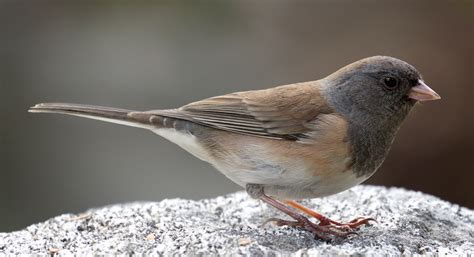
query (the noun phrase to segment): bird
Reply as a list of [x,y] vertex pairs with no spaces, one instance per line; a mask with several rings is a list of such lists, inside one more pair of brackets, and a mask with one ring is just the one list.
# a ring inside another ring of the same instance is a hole
[[411,65],[397,58],[386,56],[373,56],[356,61],[319,80],[290,84],[264,89],[231,93],[190,103],[179,108],[158,110],[140,111],[88,105],[65,103],[42,103],[29,108],[30,113],[58,113],[88,118],[146,129],[176,144],[199,159],[209,163],[228,178],[245,189],[250,197],[261,200],[287,215],[289,220],[274,218],[266,220],[280,226],[290,226],[310,232],[317,238],[324,240],[343,238],[355,233],[356,229],[374,219],[361,216],[345,223],[333,220],[300,204],[298,200],[323,197],[344,191],[366,180],[377,171],[386,157],[397,132],[405,118],[418,102],[441,99],[439,95],[425,83],[420,73]]

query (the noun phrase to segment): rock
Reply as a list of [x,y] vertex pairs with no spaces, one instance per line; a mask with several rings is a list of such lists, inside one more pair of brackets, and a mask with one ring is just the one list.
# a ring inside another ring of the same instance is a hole
[[309,232],[287,227],[279,227],[269,224],[261,226],[265,220],[272,217],[287,218],[260,201],[251,199],[243,192],[236,193],[211,199],[196,201],[177,199],[164,200],[160,202],[143,202],[115,205],[89,210],[80,215],[65,214],[16,232],[0,233],[0,254],[55,254],[59,255],[86,254],[100,255],[111,254],[177,254],[198,255],[221,254],[250,255],[273,255],[277,253],[304,255],[348,255],[353,254],[388,255],[437,254],[463,255],[474,254],[474,211],[441,200],[433,196],[402,189],[373,186],[359,186],[331,197],[302,201],[305,205],[321,212],[336,220],[349,220],[359,215],[374,217],[379,222],[361,228],[358,235],[328,243],[315,239]]

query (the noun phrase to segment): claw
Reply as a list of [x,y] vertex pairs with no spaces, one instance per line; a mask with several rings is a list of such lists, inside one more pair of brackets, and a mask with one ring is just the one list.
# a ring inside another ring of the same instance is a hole
[[351,228],[357,228],[362,225],[367,224],[369,224],[369,220],[370,221],[378,222],[373,218],[359,217],[352,220],[346,224],[344,225],[348,225]]
[[306,217],[298,213],[293,209],[286,206],[281,202],[263,193],[263,190],[259,197],[260,199],[278,209],[294,219],[295,220],[291,221],[276,218],[272,218],[265,221],[263,225],[265,225],[269,222],[274,222],[278,226],[288,226],[303,229],[314,234],[315,238],[324,239],[322,240],[330,241],[337,238],[345,238],[351,235],[359,235],[352,230],[375,219],[359,217],[346,224],[337,222],[330,219],[297,203],[293,201],[285,201],[292,207],[298,209],[311,216],[319,220],[319,224],[313,223]]
[[350,226],[345,224],[341,225],[329,224],[330,225],[325,225],[325,227],[333,228],[337,228],[335,229],[346,232],[352,232],[353,230]]
[[262,225],[263,226],[271,222],[275,222],[275,225],[280,226],[286,226],[295,227],[299,227],[301,226],[300,222],[296,221],[290,221],[277,218],[269,218],[271,219],[267,219]]
[[298,209],[303,212],[319,220],[319,225],[322,226],[335,226],[343,230],[351,230],[365,224],[368,224],[369,221],[375,221],[373,218],[359,217],[356,218],[347,223],[343,223],[332,220],[327,217],[304,206],[294,201],[286,201],[287,204],[296,209]]
[[270,218],[266,220],[262,223],[262,227],[267,225],[268,223],[273,222],[277,222],[277,219],[275,218]]
[[337,237],[344,238],[351,235],[359,235],[355,232],[348,226],[340,226],[331,224],[322,226],[318,224],[312,222],[307,219],[303,219],[295,221],[284,220],[277,218],[270,218],[264,222],[264,226],[265,225],[270,222],[275,222],[275,225],[280,226],[285,226],[294,227],[306,230],[314,234],[316,238],[322,239],[326,241],[330,241],[334,238],[331,237]]
[[362,217],[358,217],[354,219],[353,219],[347,223],[343,223],[331,220],[332,219],[326,219],[321,222],[320,221],[320,225],[329,226],[335,226],[341,228],[346,228],[344,229],[350,228],[351,230],[359,227],[366,224],[369,224],[369,221],[373,221],[377,222],[375,219],[371,218]]

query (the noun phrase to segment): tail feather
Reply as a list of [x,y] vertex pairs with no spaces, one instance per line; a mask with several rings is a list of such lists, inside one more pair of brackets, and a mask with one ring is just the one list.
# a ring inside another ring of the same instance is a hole
[[77,104],[63,103],[42,103],[31,107],[28,111],[34,113],[56,113],[76,116],[88,118],[140,128],[148,129],[178,145],[197,157],[205,161],[209,161],[209,155],[206,149],[200,144],[195,135],[195,131],[203,128],[199,125],[190,120],[172,117],[177,115],[171,110],[157,110],[145,112],[135,111],[106,107]]
[[137,112],[130,110],[107,107],[87,105],[66,103],[42,103],[31,107],[28,111],[32,113],[56,113],[76,116],[99,120],[113,123],[136,127],[144,128],[148,128],[150,125],[147,118],[142,115],[132,117],[128,114],[137,113]]

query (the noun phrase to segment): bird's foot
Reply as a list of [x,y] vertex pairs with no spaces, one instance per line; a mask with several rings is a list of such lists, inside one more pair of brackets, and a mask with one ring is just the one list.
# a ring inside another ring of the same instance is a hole
[[322,225],[314,223],[305,217],[302,217],[297,220],[292,221],[275,218],[268,219],[264,224],[271,222],[278,226],[285,226],[301,228],[314,234],[315,237],[326,241],[330,241],[337,238],[345,238],[350,235],[357,235],[357,233],[353,231],[353,229],[348,226],[343,226],[328,224],[330,225]]
[[373,221],[376,222],[376,220],[372,218],[368,217],[358,217],[346,223],[343,223],[335,221],[323,216],[323,218],[319,217],[320,222],[319,225],[324,226],[332,225],[333,226],[337,227],[341,227],[353,229],[359,228],[361,226],[367,224],[369,224],[369,221]]
[[372,218],[364,218],[362,217],[354,219],[348,223],[340,223],[332,220],[295,202],[293,201],[286,201],[287,204],[306,213],[307,214],[319,220],[319,224],[313,223],[306,217],[300,214],[294,209],[287,206],[281,202],[263,193],[263,186],[256,184],[247,184],[246,189],[249,194],[255,198],[258,198],[269,204],[293,218],[293,221],[291,221],[275,218],[270,219],[263,223],[273,222],[280,226],[287,226],[300,228],[313,233],[315,237],[328,241],[333,240],[331,239],[345,238],[350,235],[358,235],[353,229],[369,222]]
[[343,223],[335,221],[321,214],[302,205],[294,201],[286,201],[286,203],[292,207],[301,211],[307,214],[308,215],[313,217],[319,220],[319,225],[324,226],[329,226],[331,225],[336,227],[345,228],[355,229],[365,224],[369,224],[369,221],[375,221],[376,223],[376,220],[372,218],[362,217],[358,217],[346,223]]

